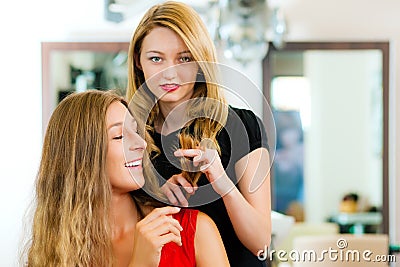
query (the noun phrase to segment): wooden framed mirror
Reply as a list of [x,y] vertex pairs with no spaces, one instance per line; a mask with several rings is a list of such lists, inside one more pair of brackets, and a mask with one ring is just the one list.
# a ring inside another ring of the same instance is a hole
[[[297,219],[312,222],[335,221],[345,228],[347,220],[350,232],[389,232],[388,147],[389,42],[291,42],[282,49],[278,50],[270,46],[270,50],[263,61],[263,91],[273,111],[277,132],[277,149],[271,172],[272,201],[273,209],[291,215],[299,214]],[[346,206],[345,199],[357,195],[357,207]],[[371,231],[365,227],[376,225]]]
[[42,117],[43,133],[44,133],[49,119],[54,109],[59,102],[64,97],[71,92],[89,89],[99,89],[103,90],[114,89],[124,94],[127,82],[127,55],[129,47],[129,42],[42,42],[41,46],[42,52]]

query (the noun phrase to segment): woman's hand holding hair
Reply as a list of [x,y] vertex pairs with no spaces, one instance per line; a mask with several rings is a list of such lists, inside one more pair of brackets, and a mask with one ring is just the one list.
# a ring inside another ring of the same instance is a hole
[[[182,176],[182,174],[178,174],[174,175],[169,179],[161,186],[161,190],[168,199],[172,205],[180,205],[184,207],[188,207],[188,202],[187,197],[190,195],[194,194],[197,189],[197,186],[193,186],[187,181],[185,177]],[[184,188],[186,192],[182,191],[182,188]]]
[[177,157],[185,157],[192,158],[193,162],[193,166],[197,167],[198,165],[200,171],[204,173],[211,184],[213,188],[219,195],[223,196],[229,192],[234,186],[233,182],[229,179],[221,162],[220,156],[216,150],[207,148],[203,149],[198,148],[196,149],[179,149],[173,154]]
[[173,242],[180,246],[182,245],[181,237],[180,233],[183,229],[176,219],[172,218],[172,214],[178,213],[181,209],[177,207],[172,207],[168,207],[156,208],[143,219],[136,224],[136,227],[134,239],[134,249],[132,259],[129,267],[141,267],[145,266],[148,267],[152,266],[157,267],[159,264],[161,256],[161,252],[164,245],[170,242]]

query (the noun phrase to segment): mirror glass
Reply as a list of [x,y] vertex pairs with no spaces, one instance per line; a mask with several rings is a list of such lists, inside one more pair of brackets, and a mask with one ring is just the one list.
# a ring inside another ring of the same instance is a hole
[[43,133],[51,113],[59,102],[67,95],[72,92],[77,92],[84,91],[88,89],[96,89],[107,90],[112,89],[116,90],[119,94],[124,95],[127,84],[127,54],[129,43],[67,43],[47,42],[42,44],[43,93]]
[[387,84],[386,49],[386,44],[361,44],[357,49],[356,45],[330,44],[293,43],[287,45],[284,50],[271,50],[264,61],[264,92],[269,100],[274,116],[277,133],[277,146],[272,171],[273,210],[294,216],[298,222],[335,222],[339,224],[341,232],[359,233],[368,232],[375,233],[388,231],[386,223],[388,204],[385,194],[387,190],[386,135]]

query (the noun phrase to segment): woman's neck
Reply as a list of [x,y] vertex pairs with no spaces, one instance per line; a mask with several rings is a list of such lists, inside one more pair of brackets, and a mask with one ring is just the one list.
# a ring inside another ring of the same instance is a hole
[[110,222],[112,229],[114,239],[119,237],[125,233],[130,231],[135,228],[136,224],[139,220],[139,213],[138,208],[129,193],[119,194],[113,192],[111,203],[111,209]]
[[115,263],[113,266],[117,267],[128,266],[132,259],[134,241],[135,237],[136,224],[140,219],[138,207],[132,198],[129,193],[118,194],[113,192],[111,207],[110,223],[112,230],[112,240],[113,252]]
[[155,127],[156,131],[164,135],[167,135],[177,130],[182,128],[187,122],[186,109],[187,104],[174,105],[170,105],[162,103],[159,103],[159,108],[160,112],[156,121]]

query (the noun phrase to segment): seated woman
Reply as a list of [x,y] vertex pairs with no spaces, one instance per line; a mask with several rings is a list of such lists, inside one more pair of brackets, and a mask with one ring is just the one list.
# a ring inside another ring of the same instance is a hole
[[81,93],[76,93],[68,96],[58,105],[51,117],[44,140],[42,156],[36,183],[36,199],[31,241],[28,246],[27,263],[28,267],[59,266],[217,266],[229,266],[225,250],[218,231],[213,221],[206,215],[195,210],[167,206],[154,208],[155,203],[148,201],[141,189],[146,180],[146,190],[151,190],[153,179],[151,174],[147,175],[147,168],[143,168],[146,157],[146,143],[138,133],[136,120],[131,115],[124,100],[112,92],[91,90]]

